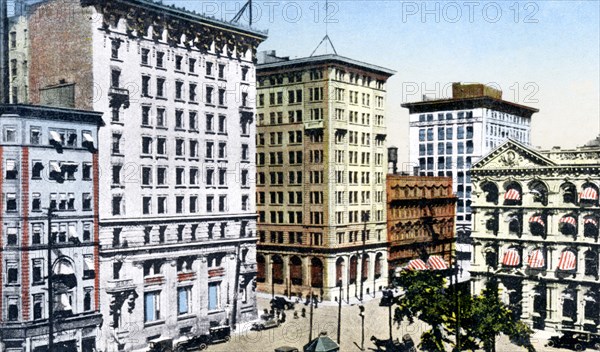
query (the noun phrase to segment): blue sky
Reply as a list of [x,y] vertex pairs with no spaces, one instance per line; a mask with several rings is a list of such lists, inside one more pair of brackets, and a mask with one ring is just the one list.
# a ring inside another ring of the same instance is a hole
[[[428,1],[333,1],[329,3],[328,32],[339,54],[396,70],[397,74],[390,79],[388,87],[388,144],[399,146],[402,155],[407,153],[408,115],[401,103],[420,99],[421,94],[444,97],[443,87],[456,81],[491,83],[504,91],[504,99],[541,109],[533,117],[532,144],[546,148],[556,145],[572,147],[582,144],[600,134],[600,36],[600,1],[462,1],[450,2]],[[258,50],[275,50],[282,56],[301,57],[310,55],[325,34],[325,1],[254,1],[255,28],[269,30],[269,37]],[[217,18],[231,19],[244,2],[240,1],[165,1],[209,14]]]

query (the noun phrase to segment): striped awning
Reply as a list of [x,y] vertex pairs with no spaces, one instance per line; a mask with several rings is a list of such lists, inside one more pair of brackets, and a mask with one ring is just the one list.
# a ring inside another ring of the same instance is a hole
[[536,269],[543,268],[545,265],[544,255],[543,254],[542,249],[535,249],[530,253],[528,261],[528,266],[533,269]]
[[517,190],[513,188],[510,189],[506,191],[504,198],[506,200],[520,200],[521,198],[520,192]]
[[505,251],[505,252],[503,256],[502,264],[505,266],[518,266],[520,263],[520,256],[518,250],[514,248],[510,248]]
[[569,250],[564,250],[561,254],[558,264],[558,270],[568,271],[577,269],[576,268],[576,255],[573,251]]
[[594,226],[598,227],[598,223],[596,219],[591,217],[589,217],[584,220],[584,224],[590,224]]
[[598,200],[598,191],[594,188],[590,187],[586,187],[580,194],[580,200]]
[[429,257],[427,261],[427,265],[433,270],[444,270],[448,268],[448,266],[444,259],[442,257],[435,255]]
[[427,264],[422,260],[420,259],[414,259],[408,262],[407,269],[412,270],[427,270],[428,268]]
[[543,219],[542,220],[542,216],[538,215],[533,215],[529,220],[530,223],[536,223],[544,227],[545,227],[545,223]]
[[578,225],[577,224],[577,220],[574,217],[570,216],[566,216],[562,218],[561,218],[559,222],[564,224],[568,224],[574,226]]

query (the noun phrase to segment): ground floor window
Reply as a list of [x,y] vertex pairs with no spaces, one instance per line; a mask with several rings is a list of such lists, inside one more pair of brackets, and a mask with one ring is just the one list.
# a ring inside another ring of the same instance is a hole
[[150,322],[155,321],[160,319],[160,292],[158,291],[156,292],[151,292],[145,293],[144,301],[145,321]]
[[220,282],[211,282],[208,286],[208,309],[209,311],[218,309],[220,306],[219,294],[220,292]]

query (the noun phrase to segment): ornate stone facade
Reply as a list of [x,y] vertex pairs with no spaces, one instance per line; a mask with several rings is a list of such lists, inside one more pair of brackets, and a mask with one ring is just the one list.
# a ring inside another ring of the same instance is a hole
[[473,179],[473,225],[474,255],[471,268],[473,292],[478,293],[490,278],[497,278],[500,282],[501,296],[515,314],[535,328],[559,331],[581,331],[597,333],[600,321],[599,262],[598,222],[600,214],[597,176],[600,171],[599,157],[600,147],[592,145],[571,150],[556,149],[540,151],[509,140],[476,163],[471,170]]

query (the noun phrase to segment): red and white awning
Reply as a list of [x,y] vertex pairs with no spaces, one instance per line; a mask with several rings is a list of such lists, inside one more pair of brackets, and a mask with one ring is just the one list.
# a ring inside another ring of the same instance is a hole
[[544,255],[543,254],[542,249],[535,249],[530,253],[528,261],[528,266],[533,269],[536,269],[543,268],[545,265]]
[[561,218],[559,222],[561,223],[568,224],[574,226],[578,225],[577,224],[577,221],[574,217],[570,216],[566,216],[562,218]]
[[589,217],[584,220],[584,224],[590,224],[594,226],[598,227],[598,221],[595,219],[591,217]]
[[530,223],[536,223],[544,227],[545,227],[545,223],[543,219],[542,220],[542,216],[538,215],[533,215],[529,220]]
[[592,201],[598,200],[598,192],[595,188],[591,187],[586,187],[580,194],[580,200],[594,200]]
[[558,270],[568,271],[577,269],[576,268],[576,262],[577,258],[575,253],[573,251],[569,250],[564,250],[561,254],[558,264]]
[[420,259],[414,259],[408,262],[407,269],[410,270],[427,270],[428,268],[427,264],[422,260]]
[[506,191],[504,198],[506,200],[520,200],[521,198],[520,192],[517,190],[513,188],[510,189]]
[[520,263],[520,256],[518,250],[514,248],[510,248],[505,251],[503,258],[502,263],[505,266],[518,266]]
[[427,261],[427,265],[433,270],[444,270],[448,268],[447,264],[442,257],[434,255],[429,257]]

